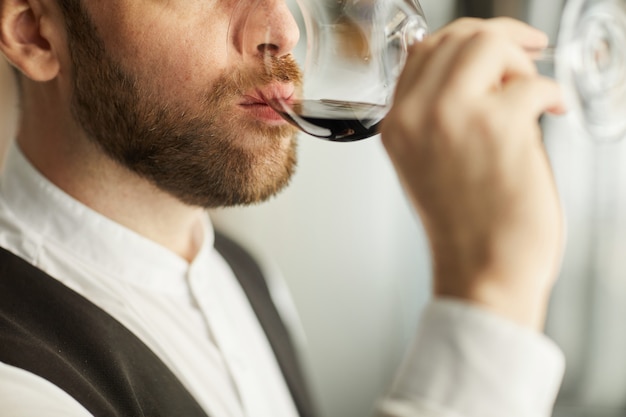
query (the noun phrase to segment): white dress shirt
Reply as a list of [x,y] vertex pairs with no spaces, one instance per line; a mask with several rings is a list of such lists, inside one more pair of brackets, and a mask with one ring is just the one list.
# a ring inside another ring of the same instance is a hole
[[[127,327],[163,360],[211,417],[295,417],[297,413],[268,342],[233,273],[213,247],[213,232],[208,217],[204,226],[203,246],[191,264],[164,248],[108,219],[65,194],[34,169],[16,147],[12,146],[0,183],[0,246],[20,256],[93,302]],[[524,329],[473,306],[452,300],[435,300],[426,308],[414,343],[388,395],[379,402],[379,413],[386,416],[548,417],[563,375],[564,361],[561,352],[544,336]],[[54,416],[85,417],[91,415],[79,403],[44,378],[0,362],[0,414],[4,417]]]

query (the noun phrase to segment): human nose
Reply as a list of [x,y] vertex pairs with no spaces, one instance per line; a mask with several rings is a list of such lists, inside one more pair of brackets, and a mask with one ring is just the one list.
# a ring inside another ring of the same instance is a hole
[[257,0],[255,7],[249,9],[249,14],[246,22],[244,36],[244,52],[249,55],[262,57],[268,55],[279,57],[289,54],[295,48],[300,36],[300,32],[297,24],[285,1],[286,0]]

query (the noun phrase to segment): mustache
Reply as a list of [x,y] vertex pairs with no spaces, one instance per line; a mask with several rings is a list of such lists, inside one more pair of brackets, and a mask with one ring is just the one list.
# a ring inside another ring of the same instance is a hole
[[292,55],[287,55],[280,57],[265,57],[263,61],[263,66],[235,71],[228,71],[219,78],[207,99],[211,102],[220,102],[227,99],[228,97],[244,95],[251,90],[276,82],[293,84],[297,90],[302,86],[302,71]]
[[268,83],[273,81],[286,82],[290,82],[298,85],[302,85],[302,71],[292,55],[287,55],[280,57],[269,57],[265,59],[266,77],[268,78],[264,81]]

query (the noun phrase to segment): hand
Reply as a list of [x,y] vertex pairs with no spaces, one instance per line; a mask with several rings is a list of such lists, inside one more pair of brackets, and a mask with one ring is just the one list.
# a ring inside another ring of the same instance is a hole
[[539,76],[528,51],[545,48],[548,41],[544,34],[518,21],[500,18],[487,21],[464,19],[455,22],[413,47],[398,85],[394,104],[381,129],[383,142],[402,182],[424,224],[432,249],[436,295],[456,297],[480,304],[525,326],[540,329],[543,325],[548,299],[560,265],[563,241],[563,217],[552,174],[542,142],[537,119],[545,112],[562,113],[564,109],[560,90],[554,81]]

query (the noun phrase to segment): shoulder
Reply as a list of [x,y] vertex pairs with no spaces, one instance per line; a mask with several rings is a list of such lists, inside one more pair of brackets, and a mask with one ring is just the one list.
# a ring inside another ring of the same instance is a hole
[[27,371],[0,362],[0,404],[2,404],[2,417],[27,417],[36,416],[59,417],[93,417],[88,411],[66,393],[48,381]]

